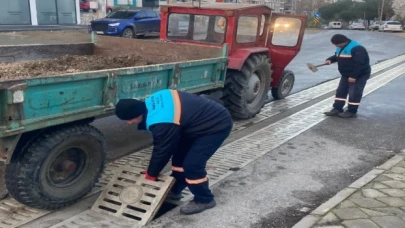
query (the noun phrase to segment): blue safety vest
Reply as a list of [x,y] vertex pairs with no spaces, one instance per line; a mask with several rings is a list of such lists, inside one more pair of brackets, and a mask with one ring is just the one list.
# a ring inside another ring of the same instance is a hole
[[[351,52],[354,47],[361,46],[360,44],[355,41],[351,40],[349,44],[345,47],[341,53],[340,52],[341,51],[341,48],[339,47],[336,48],[336,56],[339,58],[351,58],[352,56]],[[339,52],[341,54],[339,56]]]
[[181,102],[177,90],[164,89],[153,94],[149,97],[145,99],[145,102],[148,112],[146,120],[146,130],[150,131],[149,127],[154,124],[161,123],[172,123],[180,126],[181,108]]

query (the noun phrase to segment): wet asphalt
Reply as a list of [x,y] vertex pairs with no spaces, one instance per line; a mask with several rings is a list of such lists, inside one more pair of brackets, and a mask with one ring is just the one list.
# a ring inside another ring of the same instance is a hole
[[[285,68],[291,70],[295,73],[296,78],[294,87],[291,93],[294,93],[314,86],[326,81],[330,80],[339,76],[336,65],[327,66],[319,69],[316,73],[311,72],[306,65],[307,62],[314,63],[323,63],[325,59],[334,54],[334,47],[330,42],[330,38],[336,33],[341,33],[365,45],[369,53],[372,64],[387,59],[392,58],[401,54],[405,53],[404,37],[401,37],[394,34],[363,31],[354,31],[344,30],[340,31],[330,30],[326,30],[318,33],[305,35],[301,51],[293,61]],[[94,126],[100,129],[105,135],[108,141],[109,151],[109,158],[114,158],[119,157],[129,152],[135,151],[140,148],[151,142],[151,138],[146,132],[138,132],[135,126],[129,126],[116,118],[114,115],[94,122]]]
[[404,95],[405,74],[363,98],[358,117],[353,119],[343,119],[335,117],[330,117],[286,143],[228,177],[212,188],[217,200],[217,207],[197,215],[187,216],[180,215],[178,207],[152,223],[149,227],[187,227],[202,228],[206,227],[219,228],[231,227],[242,228],[290,228],[304,216],[375,167],[381,164],[405,148],[405,133],[404,129],[405,121],[405,99]]
[[[291,227],[306,214],[376,166],[381,164],[405,147],[403,127],[405,123],[405,100],[403,89],[405,85],[405,76],[403,75],[363,99],[358,118],[352,119],[329,118],[228,177],[213,188],[217,201],[217,207],[201,214],[190,216],[180,216],[177,208],[155,221],[150,227],[227,227],[278,228]],[[296,82],[293,92],[302,90],[339,76],[336,66],[324,67],[314,74],[305,67],[306,62],[321,63],[335,51],[329,40],[333,34],[340,32],[364,44],[369,51],[373,63],[405,53],[404,38],[393,34],[384,34],[375,32],[353,31],[324,31],[314,34],[306,35],[301,52],[287,67],[296,73]],[[107,138],[110,159],[135,151],[152,141],[147,133],[136,131],[136,126],[129,126],[114,117],[108,117],[92,123],[103,132]],[[44,220],[56,220],[55,216]],[[50,225],[55,222],[47,221]]]

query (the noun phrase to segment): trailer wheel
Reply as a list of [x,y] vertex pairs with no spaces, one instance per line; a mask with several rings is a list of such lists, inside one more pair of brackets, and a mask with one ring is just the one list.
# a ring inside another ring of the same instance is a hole
[[271,65],[269,62],[269,58],[265,55],[257,54],[249,57],[243,66],[241,71],[230,71],[227,75],[225,83],[223,99],[225,105],[231,113],[233,117],[241,119],[248,119],[253,117],[260,112],[265,103],[271,80]]
[[288,70],[287,70],[285,71],[284,71],[278,87],[272,88],[272,94],[273,98],[277,100],[279,99],[283,99],[288,96],[292,89],[295,81],[295,77],[293,72]]
[[86,195],[92,188],[98,180],[104,167],[106,156],[106,147],[104,138],[101,132],[95,128],[87,124],[78,124],[72,126],[64,127],[43,133],[28,146],[19,153],[18,158],[7,166],[5,178],[6,183],[9,194],[22,204],[40,209],[53,210],[68,206],[76,202]]

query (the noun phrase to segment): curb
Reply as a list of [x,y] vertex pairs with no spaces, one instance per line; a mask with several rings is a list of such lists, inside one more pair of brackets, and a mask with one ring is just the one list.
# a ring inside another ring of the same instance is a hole
[[315,224],[332,209],[346,199],[356,191],[363,187],[385,171],[391,168],[401,161],[405,159],[405,150],[403,150],[401,154],[396,155],[383,164],[374,168],[369,172],[354,182],[350,185],[339,192],[334,196],[311,212],[310,214],[302,218],[299,222],[295,224],[292,228],[311,228]]

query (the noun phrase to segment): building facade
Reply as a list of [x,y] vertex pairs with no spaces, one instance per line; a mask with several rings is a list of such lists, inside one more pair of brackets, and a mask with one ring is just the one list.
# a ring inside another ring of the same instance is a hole
[[0,0],[0,25],[69,25],[80,24],[80,11],[79,0]]

